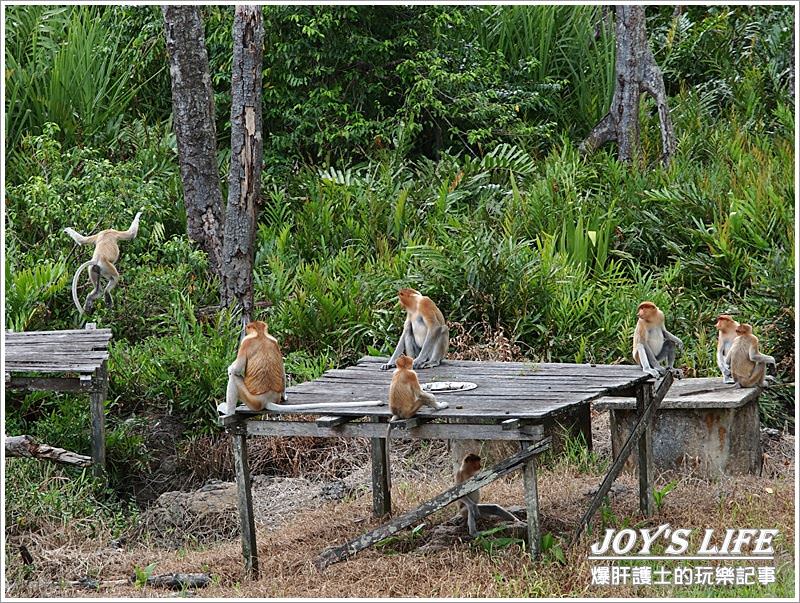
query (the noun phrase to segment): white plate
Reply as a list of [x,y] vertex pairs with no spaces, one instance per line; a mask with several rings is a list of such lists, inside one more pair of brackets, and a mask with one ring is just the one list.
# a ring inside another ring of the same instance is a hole
[[472,390],[477,388],[477,384],[470,382],[461,382],[451,381],[449,382],[435,382],[427,383],[421,386],[422,390],[430,393],[439,394],[452,393]]

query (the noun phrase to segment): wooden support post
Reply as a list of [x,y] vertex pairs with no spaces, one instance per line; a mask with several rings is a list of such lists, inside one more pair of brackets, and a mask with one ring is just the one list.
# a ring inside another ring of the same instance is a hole
[[523,450],[492,467],[481,471],[467,480],[450,488],[444,492],[416,508],[371,531],[356,538],[343,545],[330,547],[321,552],[314,562],[315,566],[321,571],[331,564],[341,561],[412,525],[456,500],[485,486],[514,470],[537,454],[550,447],[550,437],[531,445],[529,442],[522,442]]
[[[652,454],[652,435],[655,418],[655,412],[651,412],[646,420],[647,424],[638,442],[639,503],[641,513],[646,517],[651,516],[654,508]],[[645,414],[645,410],[651,405],[653,397],[653,385],[649,382],[640,384],[636,395],[637,419],[642,420]]]
[[237,488],[237,495],[243,556],[245,563],[245,570],[251,578],[257,579],[259,575],[258,559],[251,488],[246,431],[242,429],[234,429],[232,433],[232,442]]
[[591,407],[590,403],[585,403],[578,408],[576,415],[576,419],[578,427],[584,438],[587,449],[591,451],[593,448],[591,424]]
[[[532,455],[524,464],[523,471],[524,497],[526,509],[528,545],[530,556],[535,559],[539,554],[541,546],[541,539],[539,513],[539,509],[538,490],[536,468],[536,458]],[[521,450],[525,452],[530,442],[520,441]]]
[[[673,375],[669,371],[662,380],[656,392],[652,394],[652,381],[643,382],[639,387],[641,391],[647,390],[650,394],[643,394],[643,397],[652,396],[652,400],[644,407],[640,416],[612,464],[579,523],[573,535],[572,542],[577,541],[584,529],[600,506],[604,498],[608,493],[614,481],[621,471],[624,464],[632,450],[634,444],[639,442],[643,433],[650,430],[651,422],[660,403],[666,395],[673,382]],[[649,483],[650,492],[648,498],[652,495],[652,482]],[[653,475],[648,471],[647,476]]]
[[[383,517],[391,514],[390,460],[388,454],[387,446],[388,440],[385,438],[371,438],[372,483],[373,501],[373,517]],[[379,422],[379,417],[371,417],[370,422]]]
[[93,462],[92,470],[96,477],[105,477],[106,461],[105,438],[105,403],[108,385],[107,361],[103,361],[101,365],[96,370],[92,379],[92,387],[90,395],[90,404],[92,428],[91,447],[91,455]]

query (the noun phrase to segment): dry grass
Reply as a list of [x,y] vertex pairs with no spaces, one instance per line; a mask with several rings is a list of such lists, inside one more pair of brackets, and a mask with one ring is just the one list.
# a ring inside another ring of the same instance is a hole
[[[612,594],[608,587],[591,587],[591,563],[587,560],[588,538],[566,551],[567,565],[562,565],[547,555],[541,561],[531,562],[517,545],[489,554],[475,544],[456,536],[442,549],[426,553],[411,545],[409,552],[397,555],[370,548],[348,561],[331,566],[320,575],[311,563],[317,553],[332,543],[343,543],[377,524],[370,518],[371,496],[368,492],[348,501],[322,503],[298,513],[295,518],[276,529],[261,526],[257,529],[262,578],[256,582],[243,579],[240,544],[236,539],[203,549],[171,551],[132,544],[126,548],[110,548],[106,537],[70,541],[42,534],[24,539],[36,562],[26,579],[14,546],[20,539],[7,543],[8,576],[7,596],[169,596],[169,592],[126,585],[93,592],[57,586],[56,580],[76,580],[86,576],[109,580],[127,577],[138,567],[156,562],[155,573],[184,572],[209,572],[215,582],[199,594],[206,597],[482,597],[601,596]],[[794,487],[791,475],[776,477],[744,477],[711,483],[688,477],[680,478],[660,512],[646,523],[702,528],[775,527],[782,533],[777,546],[780,577],[793,567],[794,516]],[[539,472],[543,530],[562,539],[572,530],[600,476],[576,473],[565,461]],[[636,523],[638,502],[635,480],[626,475],[620,478],[605,515],[614,517],[610,523]],[[393,496],[396,511],[407,510],[438,492],[447,484],[443,479],[396,481]],[[497,482],[485,490],[485,498],[510,506],[522,504],[522,486],[518,475]],[[656,587],[613,587],[613,596],[681,596],[680,586],[671,591]],[[430,526],[446,521],[454,511],[450,508],[427,519]],[[677,476],[667,474],[659,479],[661,485]],[[428,527],[417,544],[425,544]],[[769,588],[757,592],[768,597]]]

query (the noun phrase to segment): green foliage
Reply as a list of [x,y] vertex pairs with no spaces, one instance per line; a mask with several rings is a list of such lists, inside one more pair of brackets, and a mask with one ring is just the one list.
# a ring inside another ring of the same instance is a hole
[[64,262],[58,261],[20,269],[16,269],[10,265],[10,257],[6,254],[5,277],[5,300],[6,328],[14,331],[35,330],[28,328],[36,325],[39,318],[47,313],[47,305],[70,281]]
[[111,496],[111,491],[104,487],[99,479],[92,477],[90,470],[79,470],[61,467],[52,463],[44,463],[29,459],[8,459],[5,468],[5,485],[6,497],[6,525],[11,529],[36,534],[40,533],[50,535],[63,531],[67,538],[74,534],[91,539],[103,535],[116,538],[138,519],[138,515],[135,506],[122,503]]
[[654,501],[656,506],[656,510],[661,510],[665,502],[666,497],[677,485],[677,481],[672,480],[663,487],[654,489],[653,492]]
[[81,7],[11,6],[6,13],[6,31],[10,33],[6,46],[6,116],[7,148],[13,149],[25,133],[39,132],[48,121],[59,125],[65,141],[70,144],[89,141],[96,136],[105,142],[111,142],[136,92],[136,87],[130,85],[133,72],[132,63],[121,60],[121,53],[128,43],[126,30],[114,26],[108,12],[99,7]]
[[154,562],[143,568],[137,565],[134,566],[134,574],[135,578],[134,583],[137,588],[143,589],[147,584],[148,579],[150,578],[158,563]]

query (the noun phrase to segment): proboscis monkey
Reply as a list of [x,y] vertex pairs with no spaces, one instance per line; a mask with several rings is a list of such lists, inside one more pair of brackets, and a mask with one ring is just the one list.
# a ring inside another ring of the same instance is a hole
[[407,419],[415,415],[423,405],[428,406],[436,410],[441,410],[448,407],[448,402],[438,402],[433,394],[422,391],[416,372],[412,368],[412,359],[406,355],[401,355],[396,362],[396,367],[389,389],[389,408],[393,415],[392,420]]
[[736,330],[739,326],[739,323],[733,319],[730,315],[722,314],[718,316],[715,326],[718,331],[717,358],[717,364],[723,376],[723,383],[735,383],[731,375],[730,370],[726,363],[726,357],[736,337]]
[[[395,422],[399,420],[408,419],[414,416],[422,406],[428,406],[436,410],[442,410],[449,406],[447,402],[438,402],[433,394],[423,391],[419,382],[417,374],[412,368],[412,359],[404,354],[396,358],[396,366],[389,389],[388,399],[390,412],[394,413],[388,424],[385,441],[385,447],[387,459],[390,455],[391,445],[391,432]],[[391,490],[391,476],[389,475],[388,484]]]
[[395,367],[397,360],[403,353],[413,358],[413,369],[421,369],[438,366],[446,354],[449,346],[449,329],[441,312],[433,301],[428,297],[413,289],[405,288],[398,291],[398,297],[407,314],[402,333],[398,342],[396,348],[389,361],[380,368],[384,371]]
[[229,377],[226,395],[225,414],[234,414],[238,400],[242,400],[251,410],[258,411],[266,410],[279,411],[307,411],[321,409],[332,409],[347,407],[376,406],[386,404],[382,401],[299,404],[293,405],[279,403],[285,400],[285,376],[283,358],[277,340],[269,334],[267,324],[262,321],[253,321],[245,326],[245,335],[241,340],[236,360],[227,368]]
[[[678,338],[667,331],[665,327],[665,318],[663,313],[653,302],[645,301],[638,306],[637,313],[638,318],[633,337],[633,358],[641,366],[643,371],[656,378],[673,369],[674,364],[676,347],[683,349],[683,342]],[[661,366],[660,361],[666,359],[668,364],[667,368]]]
[[[460,514],[466,521],[470,535],[474,537],[478,532],[476,522],[482,513],[493,515],[514,522],[519,521],[516,517],[500,505],[480,503],[480,491],[477,490],[455,501],[460,509]],[[455,478],[456,483],[460,484],[478,473],[481,469],[481,457],[473,453],[469,453],[464,456],[460,467],[456,473]]]
[[759,353],[759,340],[752,332],[752,326],[743,322],[736,329],[737,336],[732,344],[725,361],[736,387],[766,386],[765,376],[767,364],[776,365],[774,357]]
[[[92,258],[84,263],[77,269],[72,282],[72,294],[73,300],[80,314],[92,311],[95,299],[100,296],[100,280],[101,276],[109,280],[103,292],[105,301],[109,307],[114,306],[110,291],[116,286],[120,276],[116,268],[115,264],[119,257],[119,248],[117,242],[121,240],[131,240],[137,236],[140,217],[143,211],[139,211],[134,218],[128,230],[122,231],[107,229],[88,237],[80,234],[71,227],[63,229],[79,245],[94,244],[95,248]],[[87,267],[89,267],[89,277],[94,288],[87,297],[84,306],[80,305],[77,292],[77,286],[80,274]]]

